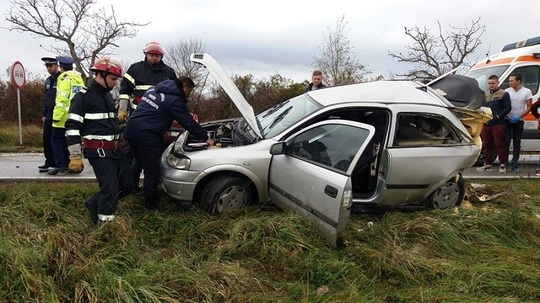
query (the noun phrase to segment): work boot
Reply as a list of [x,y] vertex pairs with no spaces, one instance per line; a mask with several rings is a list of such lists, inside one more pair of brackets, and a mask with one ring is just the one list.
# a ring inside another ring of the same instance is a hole
[[51,165],[45,164],[43,165],[38,166],[39,172],[40,173],[44,173],[48,172],[50,167],[52,167]]
[[53,167],[49,169],[47,173],[49,175],[64,175],[68,173],[68,168],[63,168]]
[[98,218],[97,223],[96,223],[98,227],[101,227],[106,224],[112,221],[114,221],[116,216],[114,215],[106,215],[98,214]]

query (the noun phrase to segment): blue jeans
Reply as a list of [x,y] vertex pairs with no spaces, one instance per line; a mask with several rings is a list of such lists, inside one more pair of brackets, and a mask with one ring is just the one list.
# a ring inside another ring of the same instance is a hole
[[[524,129],[524,122],[525,121],[521,120],[516,123],[511,123],[508,121],[506,121],[505,136],[505,146],[508,156],[509,152],[510,142],[512,141],[513,145],[512,160],[511,162],[513,166],[517,166],[519,160],[521,147],[521,142],[522,136]],[[508,161],[505,162],[508,163]]]

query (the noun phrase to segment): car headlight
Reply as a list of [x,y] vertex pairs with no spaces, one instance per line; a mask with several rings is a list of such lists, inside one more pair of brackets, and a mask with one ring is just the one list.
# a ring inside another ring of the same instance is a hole
[[175,155],[171,152],[166,156],[166,160],[169,166],[170,166],[176,169],[183,170],[189,170],[191,162],[190,158],[187,157],[183,155]]
[[178,137],[175,141],[173,147],[172,151],[177,154],[181,154],[184,153],[184,146],[187,139],[189,133],[186,131],[181,134]]

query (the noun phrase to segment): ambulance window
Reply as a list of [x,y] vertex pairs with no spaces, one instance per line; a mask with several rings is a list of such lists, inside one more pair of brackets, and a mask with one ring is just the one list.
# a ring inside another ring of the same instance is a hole
[[[536,66],[523,66],[517,68],[510,73],[515,74],[521,74],[522,78],[521,85],[531,90],[533,96],[538,92],[540,77],[540,66],[534,65]],[[501,84],[501,88],[509,88],[509,81],[508,76]]]

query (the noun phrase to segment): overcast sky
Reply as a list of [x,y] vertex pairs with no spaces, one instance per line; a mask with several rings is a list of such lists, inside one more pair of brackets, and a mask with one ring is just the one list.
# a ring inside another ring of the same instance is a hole
[[[492,1],[472,0],[435,1],[431,0],[382,0],[369,2],[348,0],[309,1],[291,0],[258,1],[250,0],[160,0],[144,1],[122,0],[97,0],[96,8],[114,6],[117,17],[122,21],[152,22],[141,28],[135,38],[118,40],[117,56],[125,62],[134,63],[143,59],[142,49],[148,41],[156,40],[164,45],[192,38],[201,40],[210,54],[217,60],[228,73],[243,75],[250,73],[259,79],[266,78],[277,73],[298,82],[310,79],[313,59],[322,43],[327,26],[333,27],[342,15],[346,18],[349,38],[356,58],[372,71],[372,76],[400,73],[412,67],[389,57],[388,51],[396,53],[405,51],[405,46],[412,42],[404,33],[404,27],[424,26],[436,32],[438,20],[446,30],[449,24],[456,26],[468,26],[479,17],[486,30],[481,39],[483,44],[473,58],[482,59],[488,51],[492,54],[499,52],[504,45],[540,35],[539,0]],[[39,47],[51,44],[51,39],[37,38],[27,33],[17,33],[0,28],[0,78],[7,80],[5,69],[17,61],[21,62],[29,74],[46,76],[46,72],[40,57],[54,55]],[[11,26],[4,20],[11,1],[0,1],[0,11],[4,17],[0,27],[5,28]]]

